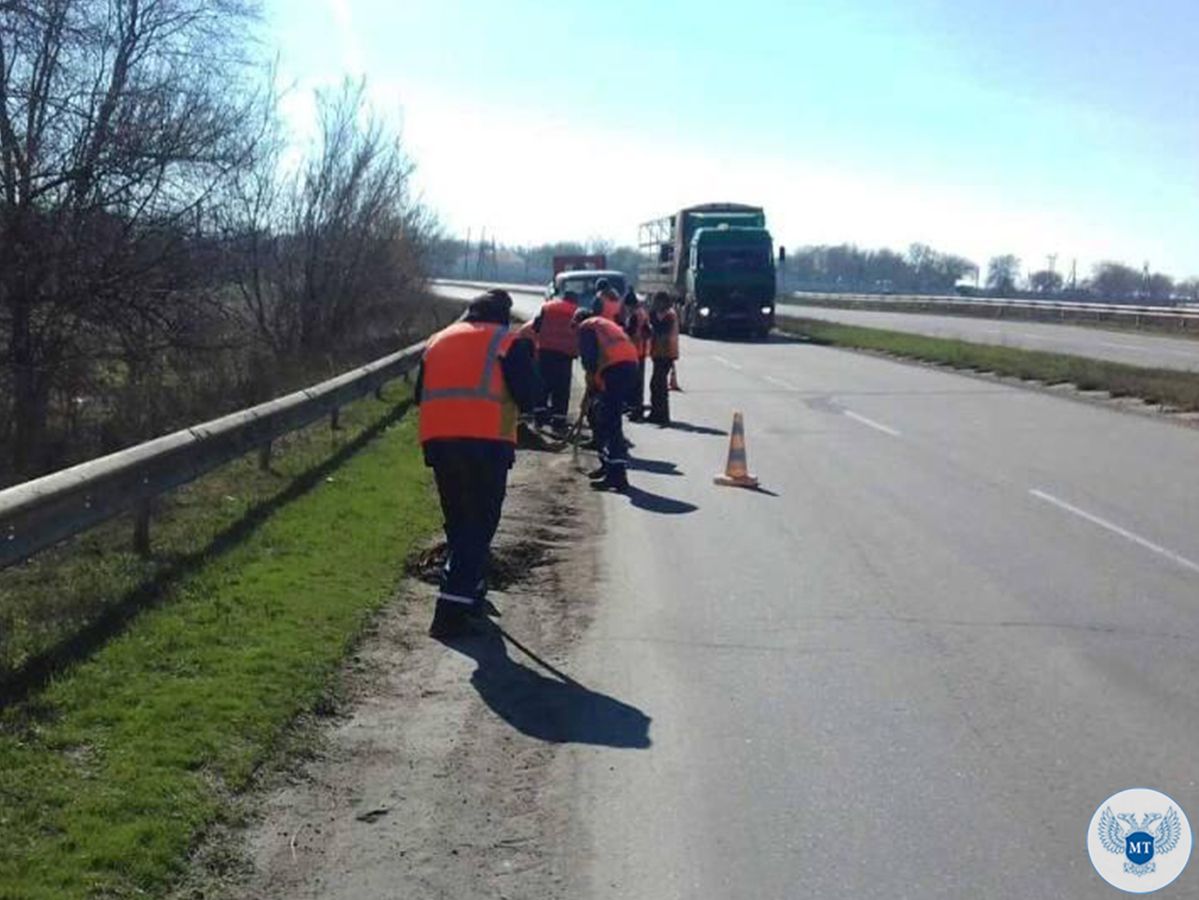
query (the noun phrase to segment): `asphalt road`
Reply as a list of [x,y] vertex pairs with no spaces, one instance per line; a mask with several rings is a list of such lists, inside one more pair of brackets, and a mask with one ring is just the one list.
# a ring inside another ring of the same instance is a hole
[[1199,371],[1199,340],[1161,336],[1080,326],[918,313],[870,311],[816,307],[799,304],[778,304],[780,313],[865,326],[978,342],[1069,354],[1142,366]]
[[[631,496],[605,496],[601,570],[604,602],[568,666],[573,678],[644,712],[653,722],[648,750],[569,745],[556,757],[552,797],[567,797],[588,839],[579,853],[593,898],[861,898],[1072,898],[1110,895],[1086,859],[1086,825],[1100,802],[1123,787],[1148,786],[1167,792],[1199,822],[1194,748],[1199,745],[1199,656],[1199,433],[1181,426],[957,375],[798,343],[743,344],[684,340],[672,430],[636,425]],[[766,493],[715,486],[734,409],[746,414],[749,462]],[[1194,862],[1164,897],[1194,896],[1199,882]]]

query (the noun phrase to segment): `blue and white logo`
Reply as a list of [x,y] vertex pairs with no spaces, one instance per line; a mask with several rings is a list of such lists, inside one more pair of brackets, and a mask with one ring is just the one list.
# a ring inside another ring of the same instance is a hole
[[1161,889],[1175,880],[1187,864],[1192,846],[1192,835],[1188,820],[1179,806],[1166,795],[1152,789],[1129,789],[1113,795],[1095,811],[1088,833],[1088,850],[1095,869],[1110,885],[1130,893],[1148,893]]

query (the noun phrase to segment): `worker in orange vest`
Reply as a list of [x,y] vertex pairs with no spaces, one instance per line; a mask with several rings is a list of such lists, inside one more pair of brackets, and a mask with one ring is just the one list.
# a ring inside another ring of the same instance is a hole
[[644,420],[644,390],[646,359],[649,354],[652,336],[648,313],[631,286],[624,297],[624,317],[625,329],[638,353],[638,369],[633,390],[627,405],[627,410],[630,420],[638,422]]
[[627,447],[622,430],[622,417],[625,404],[633,389],[638,360],[637,350],[619,324],[601,315],[593,314],[581,321],[578,327],[580,357],[592,390],[596,394],[595,415],[595,435],[600,457],[600,467],[589,475],[597,489],[627,490]]
[[427,342],[417,380],[416,398],[420,411],[419,434],[426,464],[433,469],[444,517],[447,550],[430,635],[445,639],[464,633],[492,608],[486,601],[486,566],[490,545],[499,524],[509,470],[514,462],[518,412],[535,408],[541,390],[528,341],[518,341],[508,327],[512,299],[506,292],[496,289],[474,298],[461,320],[434,335]]
[[611,287],[609,281],[605,278],[599,278],[596,283],[597,292],[592,307],[593,312],[613,321],[621,321],[623,314],[623,306],[620,295]]
[[650,413],[648,421],[665,426],[670,424],[669,397],[669,387],[668,380],[671,369],[679,355],[679,320],[671,297],[663,291],[654,295],[650,310],[652,373],[650,385]]
[[551,298],[544,303],[533,323],[539,342],[539,370],[546,391],[537,413],[539,425],[549,424],[556,433],[568,429],[568,411],[574,362],[578,354],[578,336],[572,320],[578,308],[576,294],[568,291],[560,298]]

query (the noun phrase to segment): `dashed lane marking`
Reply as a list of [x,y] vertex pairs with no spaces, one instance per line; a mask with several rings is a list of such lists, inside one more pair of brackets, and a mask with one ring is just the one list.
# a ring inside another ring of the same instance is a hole
[[1133,532],[1092,513],[1086,511],[1046,492],[1038,489],[1030,489],[1030,494],[1037,498],[1072,514],[1170,560],[1186,569],[1199,573],[1199,563],[1179,554]]
[[862,424],[879,431],[895,437],[900,437],[901,433],[895,429],[854,412],[850,410],[843,410],[844,415]]

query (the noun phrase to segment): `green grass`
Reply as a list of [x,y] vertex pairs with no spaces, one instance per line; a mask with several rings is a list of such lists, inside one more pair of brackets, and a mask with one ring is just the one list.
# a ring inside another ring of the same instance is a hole
[[962,369],[983,371],[1051,384],[1072,384],[1083,390],[1103,390],[1116,397],[1133,397],[1187,411],[1199,411],[1199,373],[1134,366],[1076,356],[977,343],[802,318],[780,317],[779,328],[817,343],[883,352]]
[[[228,811],[222,797],[243,788],[298,714],[315,707],[327,691],[331,677],[371,613],[387,601],[400,578],[404,558],[436,528],[439,517],[410,418],[389,426],[341,465],[321,474],[313,487],[282,504],[218,555],[210,555],[167,587],[164,600],[139,616],[121,633],[27,701],[0,716],[0,898],[159,897],[181,870],[200,833]],[[346,413],[361,426],[385,413],[384,405],[369,399]]]

